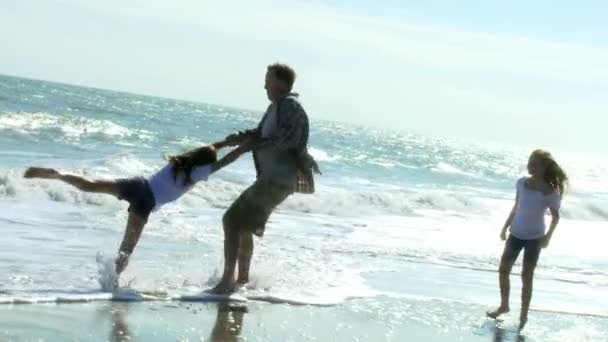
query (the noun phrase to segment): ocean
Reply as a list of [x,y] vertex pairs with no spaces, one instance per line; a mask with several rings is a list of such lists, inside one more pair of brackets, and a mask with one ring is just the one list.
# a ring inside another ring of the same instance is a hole
[[[402,133],[322,120],[311,114],[310,150],[324,173],[316,178],[317,192],[312,195],[293,195],[272,216],[263,239],[257,241],[252,268],[252,287],[282,299],[300,301],[305,307],[252,302],[239,334],[246,340],[330,340],[455,341],[515,340],[520,288],[518,265],[512,271],[511,312],[501,324],[486,320],[484,311],[499,304],[497,267],[503,244],[499,239],[499,231],[513,204],[516,180],[525,174],[528,155],[535,147],[508,146]],[[0,76],[0,285],[0,340],[81,338],[85,340],[107,340],[106,331],[60,329],[23,317],[51,315],[58,325],[96,310],[60,302],[62,295],[99,291],[100,266],[95,259],[114,256],[124,233],[127,204],[106,195],[86,194],[57,181],[22,179],[27,166],[51,167],[92,178],[121,178],[150,174],[163,165],[162,152],[176,153],[221,139],[229,133],[256,126],[262,112],[11,77]],[[608,157],[552,151],[571,178],[571,187],[562,204],[562,218],[550,246],[542,252],[537,271],[529,325],[522,334],[527,341],[608,341],[608,259],[605,245],[608,240]],[[183,292],[206,289],[217,281],[222,267],[222,213],[255,176],[251,155],[245,155],[179,200],[153,213],[120,284],[141,291]],[[200,327],[190,304],[172,309],[152,303],[141,303],[129,310],[135,317],[177,309],[175,316],[139,319],[131,330],[146,340],[199,340],[213,327]],[[174,317],[176,326],[167,325],[160,335],[151,335],[154,319],[170,320]],[[114,310],[124,304],[97,303]]]

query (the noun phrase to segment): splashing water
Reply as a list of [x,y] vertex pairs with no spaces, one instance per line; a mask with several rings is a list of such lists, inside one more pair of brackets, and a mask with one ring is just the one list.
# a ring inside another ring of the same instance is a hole
[[98,252],[96,258],[98,269],[98,281],[101,287],[102,291],[107,292],[111,292],[115,291],[118,287],[118,281],[119,277],[117,273],[116,275],[115,268],[116,266],[114,258],[105,257],[102,252]]

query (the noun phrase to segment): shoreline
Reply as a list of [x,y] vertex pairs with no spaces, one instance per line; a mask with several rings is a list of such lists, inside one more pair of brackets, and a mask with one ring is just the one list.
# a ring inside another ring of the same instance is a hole
[[245,303],[161,302],[120,302],[54,303],[23,305],[0,305],[0,341],[36,340],[55,341],[70,340],[105,341],[124,341],[131,340],[154,341],[174,340],[187,341],[235,341],[239,340],[256,341],[343,341],[427,341],[431,342],[456,341],[520,341],[523,337],[527,341],[578,340],[601,340],[607,337],[605,329],[608,325],[608,319],[551,312],[535,312],[525,330],[520,334],[517,330],[517,318],[515,314],[506,314],[499,320],[486,319],[483,305],[415,299],[377,298],[356,299],[328,307],[282,305],[252,301]]

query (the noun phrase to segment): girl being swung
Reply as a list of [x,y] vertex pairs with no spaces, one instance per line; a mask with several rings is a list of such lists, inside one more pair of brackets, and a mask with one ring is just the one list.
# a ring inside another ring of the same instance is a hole
[[[206,181],[210,175],[234,161],[249,149],[248,141],[244,141],[239,147],[232,150],[218,161],[216,151],[227,146],[232,146],[232,142],[222,141],[210,145],[201,147],[176,156],[164,157],[168,162],[163,167],[147,178],[137,177],[123,179],[89,180],[79,176],[61,173],[51,168],[30,167],[24,174],[24,178],[40,178],[60,180],[85,192],[110,194],[129,203],[129,213],[124,237],[119,249],[119,255],[116,261],[116,274],[123,272],[147,222],[150,214],[165,204],[172,202],[178,199],[191,189],[196,183]],[[117,286],[116,282],[113,286]]]

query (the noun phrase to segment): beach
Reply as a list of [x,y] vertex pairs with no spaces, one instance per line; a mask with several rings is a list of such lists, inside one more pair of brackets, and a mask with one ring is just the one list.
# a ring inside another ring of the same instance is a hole
[[482,314],[484,307],[463,302],[428,299],[382,297],[373,299],[363,299],[328,307],[280,305],[257,302],[242,304],[179,302],[95,302],[89,303],[4,305],[0,307],[0,340],[5,341],[158,341],[371,341],[598,341],[606,339],[606,318],[549,312],[533,312],[534,322],[523,334],[518,334],[516,316],[509,315],[501,322],[485,319]]
[[[220,139],[230,133],[255,126],[262,114],[254,111],[10,77],[0,75],[0,229],[0,341],[213,340],[213,331],[224,340],[271,341],[517,341],[608,341],[608,259],[605,254],[608,193],[608,157],[555,152],[572,177],[572,187],[562,203],[562,219],[549,247],[541,252],[528,327],[517,335],[521,265],[518,261],[512,273],[511,312],[498,322],[485,318],[485,311],[499,304],[498,265],[503,246],[499,231],[513,204],[516,180],[525,174],[526,160],[533,147],[506,146],[393,132],[315,119],[311,121],[310,153],[318,160],[324,175],[317,177],[315,195],[293,195],[272,216],[263,238],[256,241],[250,292],[260,298],[230,305],[172,300],[115,300],[99,286],[123,236],[128,205],[109,196],[83,193],[60,182],[23,179],[22,174],[29,165],[49,167],[92,178],[122,178],[150,174],[163,165],[162,152],[177,153]],[[229,204],[256,178],[251,156],[246,154],[177,201],[153,213],[119,286],[143,293],[162,293],[174,296],[200,293],[217,283],[222,265],[222,216]]]

